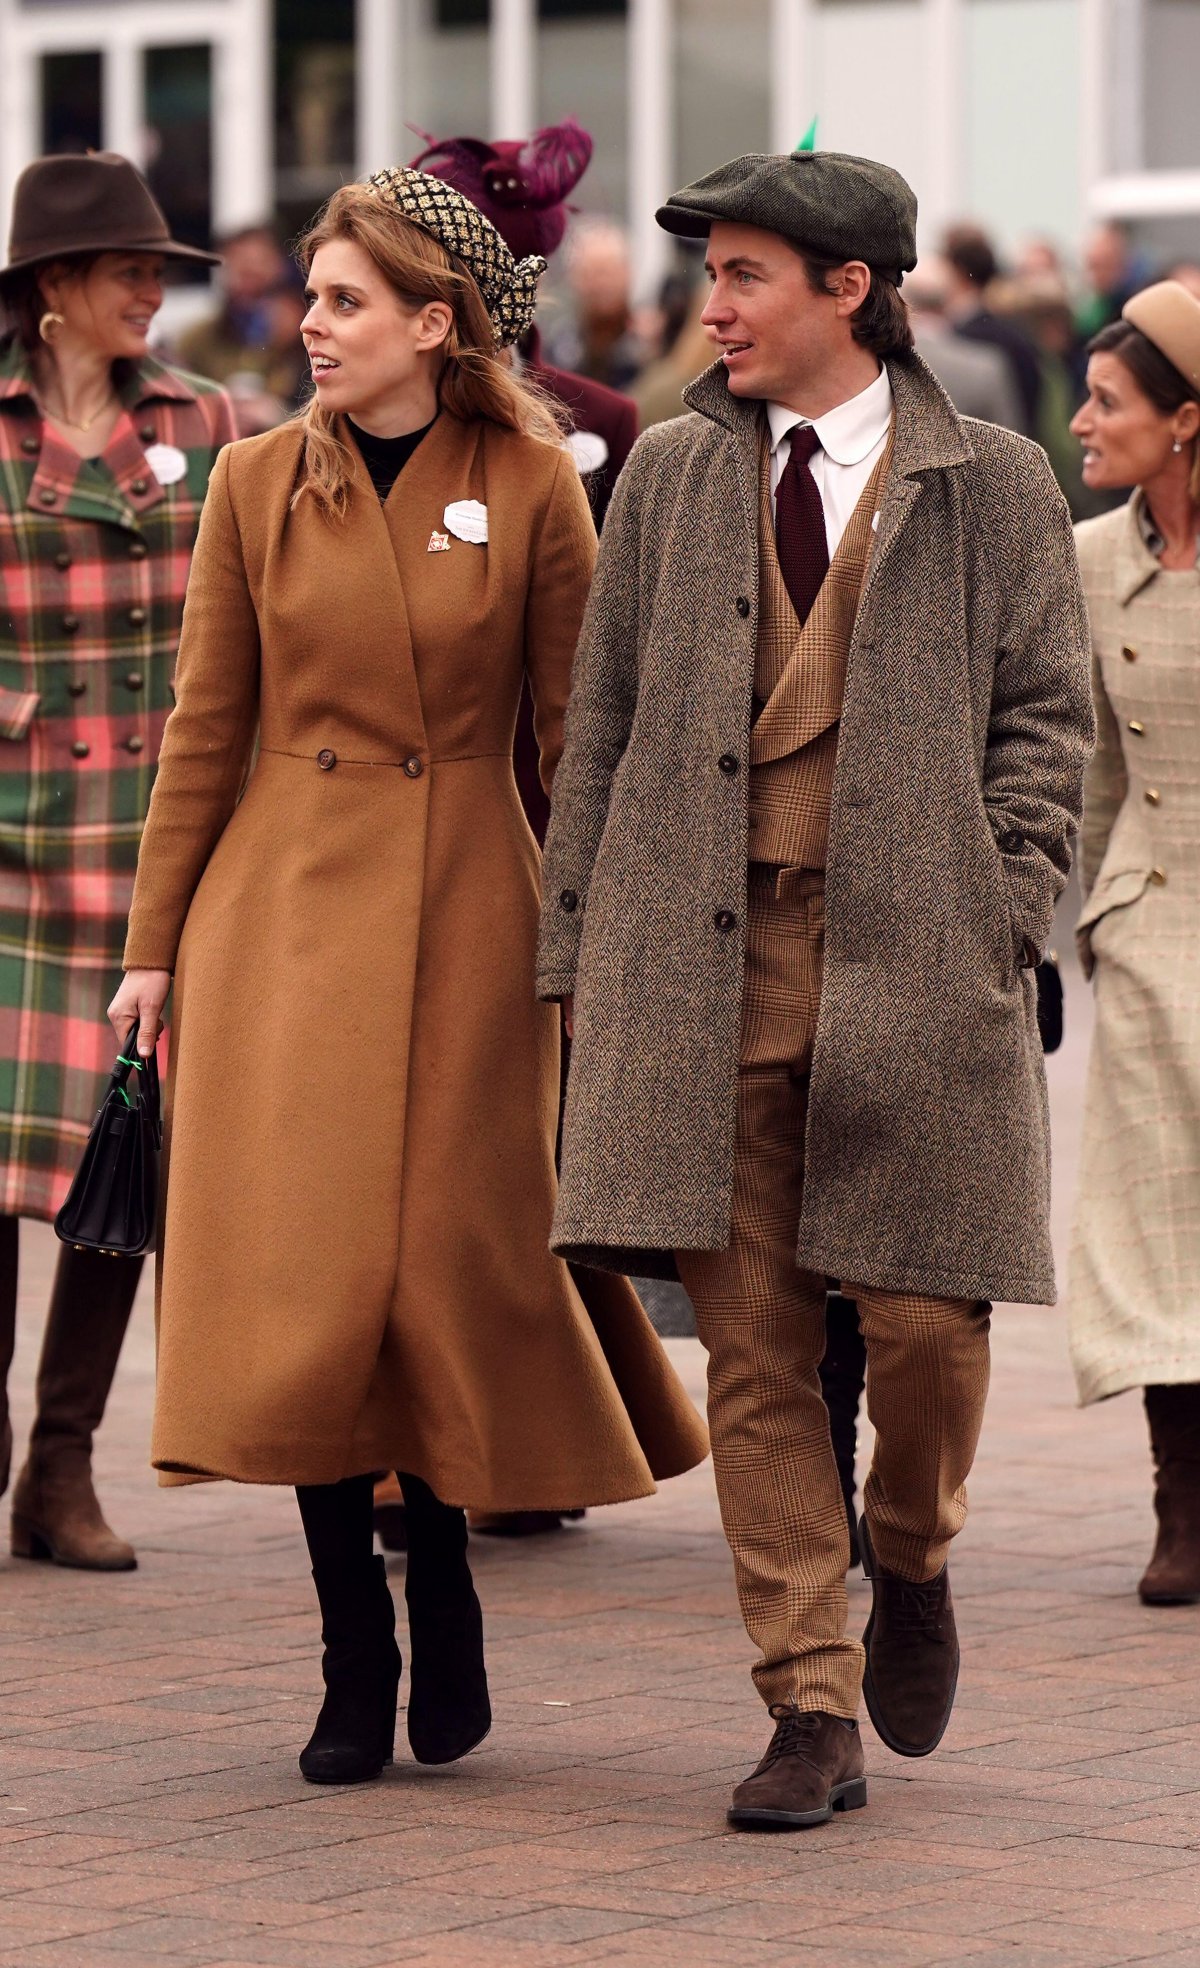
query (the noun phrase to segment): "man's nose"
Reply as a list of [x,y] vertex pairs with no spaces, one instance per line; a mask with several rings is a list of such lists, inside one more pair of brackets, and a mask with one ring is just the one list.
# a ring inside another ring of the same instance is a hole
[[733,311],[727,302],[721,299],[715,289],[711,293],[699,319],[705,327],[716,326],[731,319]]

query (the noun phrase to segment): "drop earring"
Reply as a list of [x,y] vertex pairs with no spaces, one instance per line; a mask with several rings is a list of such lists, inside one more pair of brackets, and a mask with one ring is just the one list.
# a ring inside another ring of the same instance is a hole
[[39,337],[48,345],[53,345],[66,322],[64,318],[57,310],[49,309],[41,317],[38,324]]
[[1172,450],[1174,454],[1180,454],[1183,448],[1182,443],[1177,440],[1173,442]]

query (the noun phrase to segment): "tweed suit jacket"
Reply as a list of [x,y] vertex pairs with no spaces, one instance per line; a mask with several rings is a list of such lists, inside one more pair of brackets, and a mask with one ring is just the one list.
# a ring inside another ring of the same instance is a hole
[[[961,419],[919,357],[888,362],[895,404],[895,456],[849,653],[830,812],[824,981],[812,1066],[797,1260],[804,1268],[885,1288],[950,1296],[1052,1301],[1048,1125],[1033,976],[1020,962],[1025,941],[1042,949],[1068,869],[1093,731],[1086,619],[1069,516],[1042,451],[1014,433]],[[636,445],[611,506],[577,657],[546,853],[538,986],[545,998],[575,992],[575,1034],[553,1247],[588,1263],[663,1266],[665,1251],[722,1248],[729,1239],[748,858],[748,773],[721,764],[749,757],[758,585],[758,405],[735,399],[715,367],[686,393],[694,414],[648,430]]]
[[894,448],[890,438],[850,519],[805,625],[800,626],[778,560],[770,479],[770,455],[765,429],[760,432],[759,543],[759,621],[754,690],[762,709],[752,732],[750,756],[750,858],[816,870],[826,864],[831,800],[848,654],[859,597],[874,540],[872,522]]

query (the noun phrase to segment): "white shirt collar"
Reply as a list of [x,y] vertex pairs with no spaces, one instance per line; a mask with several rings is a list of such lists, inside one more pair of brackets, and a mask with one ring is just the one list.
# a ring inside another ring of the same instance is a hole
[[886,366],[881,368],[879,376],[861,392],[816,420],[807,419],[789,407],[773,402],[766,404],[772,451],[776,451],[796,426],[812,423],[823,451],[835,464],[850,467],[863,461],[886,433],[892,417],[893,396]]

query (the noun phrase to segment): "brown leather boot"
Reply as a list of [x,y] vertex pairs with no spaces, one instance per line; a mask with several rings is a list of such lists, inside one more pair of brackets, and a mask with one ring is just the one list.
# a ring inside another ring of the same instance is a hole
[[769,1711],[777,1726],[766,1752],[753,1774],[735,1788],[727,1816],[730,1825],[751,1829],[784,1829],[803,1828],[828,1822],[835,1812],[861,1808],[867,1803],[862,1742],[857,1722],[818,1711],[803,1711],[794,1705],[776,1704]]
[[1155,1506],[1158,1527],[1154,1551],[1138,1589],[1143,1603],[1151,1605],[1188,1604],[1200,1600],[1200,1386],[1193,1383],[1146,1386],[1144,1396],[1156,1473]]
[[911,1582],[883,1569],[876,1560],[865,1515],[859,1529],[864,1571],[872,1584],[873,1606],[863,1638],[866,1655],[864,1697],[872,1723],[884,1744],[900,1756],[921,1757],[930,1754],[940,1742],[951,1716],[958,1678],[960,1655],[946,1565],[931,1582]]
[[56,1273],[37,1378],[37,1413],[26,1462],[13,1491],[12,1550],[15,1556],[50,1560],[64,1566],[107,1571],[132,1570],[137,1562],[133,1548],[114,1534],[104,1519],[91,1480],[92,1437],[102,1419],[141,1272],[141,1259],[111,1257],[63,1246]]

